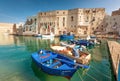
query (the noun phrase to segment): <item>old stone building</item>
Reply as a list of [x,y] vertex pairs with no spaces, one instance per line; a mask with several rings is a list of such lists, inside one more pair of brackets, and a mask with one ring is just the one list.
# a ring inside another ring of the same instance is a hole
[[[27,18],[27,19],[24,25],[23,26],[23,33],[21,34],[26,35],[32,35],[36,33],[37,33],[38,29],[37,31],[37,25],[38,27],[37,22],[37,16],[30,16],[28,17]],[[21,29],[21,28],[20,27],[20,29]]]
[[14,24],[12,23],[0,23],[0,33],[3,34],[14,34],[16,32],[15,29]]
[[51,32],[55,34],[55,35],[59,35],[67,32],[71,32],[77,36],[83,35],[87,35],[94,34],[95,30],[96,30],[103,20],[105,15],[105,9],[103,8],[78,8],[74,9],[64,10],[59,10],[43,12],[39,12],[36,17],[32,17],[28,18],[25,25],[24,26],[24,35],[25,33],[30,34],[37,33],[46,34],[50,34]]
[[103,31],[101,32],[107,35],[120,35],[120,8],[119,10],[113,11],[111,16],[107,15],[105,17],[103,21],[100,25],[99,28]]
[[112,12],[112,16],[120,15],[120,7],[119,9]]
[[56,10],[56,11],[42,12],[38,13],[38,32],[42,34],[50,34],[51,32],[55,34],[56,35],[58,35],[65,31],[67,31],[67,17],[68,11],[66,10]]
[[105,14],[105,9],[103,8],[95,8],[85,9],[81,9],[77,8],[79,9],[74,9],[68,10],[68,14],[69,12],[68,17],[68,27],[70,32],[73,31],[73,33],[79,36],[82,35],[87,35],[94,34],[94,32],[101,23],[103,21]]

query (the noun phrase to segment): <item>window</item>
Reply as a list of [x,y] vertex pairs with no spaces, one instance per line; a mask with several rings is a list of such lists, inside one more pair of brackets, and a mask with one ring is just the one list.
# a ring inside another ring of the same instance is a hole
[[30,24],[34,23],[33,22],[32,18],[31,20],[30,18]]
[[84,30],[84,34],[87,34],[86,30],[85,32]]
[[87,15],[86,20],[87,23],[89,19],[89,18]]
[[57,21],[59,21],[59,17],[57,17]]
[[63,17],[63,24],[65,21],[65,17]]
[[63,23],[63,28],[65,25],[65,23]]
[[95,17],[94,16],[92,21],[95,21]]
[[37,20],[38,19],[35,19],[35,25]]
[[87,26],[86,29],[87,30],[88,30]]
[[115,27],[117,24],[117,22],[115,22],[114,25]]
[[59,14],[59,12],[56,13]]
[[65,14],[65,12],[62,13]]
[[46,15],[46,13],[43,14]]
[[42,15],[42,13],[39,14]]
[[29,31],[33,30],[32,29],[32,26],[30,26]]
[[73,21],[74,20],[72,15],[71,17],[71,21]]

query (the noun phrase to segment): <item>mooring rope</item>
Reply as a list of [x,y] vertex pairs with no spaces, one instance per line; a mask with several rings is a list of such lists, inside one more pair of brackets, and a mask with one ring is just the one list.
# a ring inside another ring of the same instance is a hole
[[105,76],[106,77],[110,79],[112,78],[109,76],[104,74],[95,68],[96,67],[90,66],[93,68],[98,72]]
[[87,75],[96,81],[99,81],[97,80],[93,77],[87,73],[85,74]]
[[84,81],[80,75],[81,74],[77,71],[78,74],[81,80]]

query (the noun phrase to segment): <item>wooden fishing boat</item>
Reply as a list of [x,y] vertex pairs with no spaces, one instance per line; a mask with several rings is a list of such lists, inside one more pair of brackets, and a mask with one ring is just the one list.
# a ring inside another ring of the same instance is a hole
[[81,67],[84,68],[89,68],[89,66],[81,64],[77,64],[74,60],[70,58],[65,56],[58,53],[53,52],[51,51],[43,50],[39,50],[39,51],[32,54],[33,63],[34,61],[40,69],[41,67],[41,70],[49,74],[54,75],[62,76],[66,77],[70,77],[75,73],[77,69]]
[[71,58],[75,60],[76,60],[77,63],[84,64],[89,64],[89,63],[91,59],[91,54],[83,52],[79,50],[78,49],[79,54],[78,57],[75,56],[73,48],[69,47],[62,46],[58,45],[51,45],[51,47],[50,45],[51,49],[58,53],[62,54]]
[[60,44],[61,46],[70,47],[72,48],[75,47],[75,44],[69,44],[66,42],[60,42]]

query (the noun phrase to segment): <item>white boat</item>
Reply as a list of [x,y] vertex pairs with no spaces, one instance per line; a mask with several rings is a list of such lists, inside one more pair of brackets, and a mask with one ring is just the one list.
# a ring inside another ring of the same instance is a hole
[[40,34],[35,34],[32,36],[37,37],[42,37],[42,35]]
[[52,33],[50,34],[46,34],[42,35],[42,38],[54,38],[55,35]]

